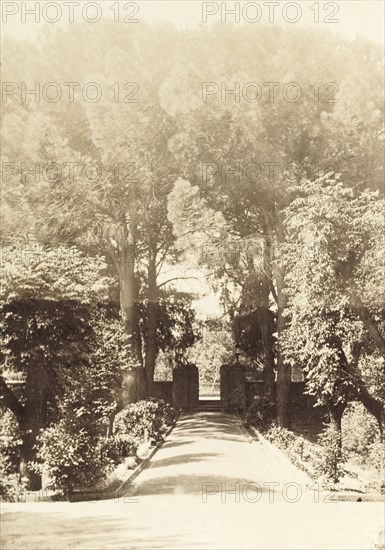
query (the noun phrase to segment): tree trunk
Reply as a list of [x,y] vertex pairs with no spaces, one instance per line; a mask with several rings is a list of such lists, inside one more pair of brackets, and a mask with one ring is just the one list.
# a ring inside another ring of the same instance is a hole
[[381,333],[376,322],[373,317],[369,310],[363,303],[355,290],[351,290],[349,293],[350,304],[352,308],[357,314],[367,330],[379,352],[385,360],[385,338]]
[[287,305],[287,296],[283,293],[284,281],[284,274],[282,269],[277,268],[275,273],[277,292],[277,307],[278,305],[277,318],[278,344],[277,349],[277,421],[280,426],[290,428],[291,424],[290,415],[290,401],[291,379],[291,366],[285,363],[280,341],[283,332],[286,326],[286,319],[284,316],[284,311]]
[[272,322],[270,310],[263,306],[260,311],[260,326],[264,351],[263,362],[263,369],[264,391],[265,396],[272,402],[275,402],[276,396],[274,365],[273,340],[272,333]]
[[269,308],[270,304],[269,302],[270,288],[272,276],[271,259],[271,243],[269,237],[265,241],[263,254],[264,272],[264,279],[262,284],[261,301],[261,332],[264,351],[263,366],[264,393],[271,403],[276,401],[276,390],[275,383],[273,341],[273,317]]
[[336,484],[339,480],[339,473],[338,475],[339,466],[342,460],[342,417],[348,403],[343,403],[335,404],[330,402],[326,404],[329,414],[330,420],[330,424],[336,436],[335,439],[333,437],[333,444],[335,445],[334,452],[334,478],[333,480]]
[[[131,370],[128,369],[123,375],[122,400],[123,406],[135,400],[143,394],[146,394],[145,381],[140,378],[140,363],[137,351],[137,315],[136,292],[136,287],[134,266],[135,260],[135,244],[126,242],[125,237],[120,251],[119,264],[120,300],[121,316],[123,326],[127,337],[128,347],[130,354],[134,359],[137,364],[136,381],[133,378]],[[137,386],[139,380],[139,388]]]
[[287,304],[287,297],[284,293],[284,279],[285,275],[284,268],[280,266],[277,260],[277,252],[274,245],[277,239],[282,242],[286,236],[278,213],[275,214],[275,228],[278,233],[278,237],[274,233],[268,215],[265,219],[266,231],[268,237],[270,261],[270,278],[275,280],[275,297],[277,305],[277,324],[278,340],[276,354],[277,380],[276,384],[277,402],[277,421],[280,426],[290,428],[291,422],[290,415],[291,367],[285,363],[281,345],[280,344],[283,332],[286,326],[286,319],[284,315]]
[[332,451],[331,458],[331,463],[329,463],[330,470],[329,474],[332,478],[334,483],[338,483],[341,475],[342,451],[342,417],[348,403],[340,403],[336,404],[329,401],[327,404],[330,420],[330,425],[333,431],[333,438],[328,443],[328,452]]
[[22,439],[20,469],[21,475],[28,478],[28,489],[35,491],[41,489],[41,476],[30,469],[30,462],[36,461],[36,450],[34,447],[40,430],[46,426],[47,414],[47,386],[46,373],[42,363],[42,359],[37,358],[28,368],[26,384],[26,399],[24,420],[21,425]]
[[339,404],[327,403],[327,407],[330,419],[330,423],[335,431],[340,433],[342,428],[342,420],[343,414],[347,405],[348,404]]
[[150,248],[148,270],[148,303],[146,335],[145,358],[145,367],[147,384],[151,394],[151,387],[152,389],[157,353],[157,347],[156,336],[158,313],[158,295],[156,269],[156,251],[155,247]]

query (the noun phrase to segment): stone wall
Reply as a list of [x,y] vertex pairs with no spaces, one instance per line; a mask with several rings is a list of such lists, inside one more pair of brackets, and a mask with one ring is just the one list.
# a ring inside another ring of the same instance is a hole
[[189,409],[198,407],[199,395],[199,372],[197,366],[190,364],[184,364],[176,366],[173,370],[172,395],[172,402],[175,407],[185,409]]
[[[173,368],[173,382],[168,381],[154,382],[152,394],[154,398],[162,399],[176,407],[186,410],[194,409],[199,406],[199,375],[198,368],[191,364],[183,364]],[[246,369],[244,365],[236,364],[234,365],[222,365],[220,372],[220,397],[223,406],[227,403],[232,393],[237,390],[238,397],[248,408],[256,396],[264,397],[264,385],[262,381],[246,381]],[[322,423],[325,412],[321,407],[314,407],[315,401],[314,397],[304,394],[305,388],[305,382],[292,382],[291,386],[290,407],[290,415],[293,423],[306,421],[315,424]],[[133,387],[134,373],[130,371],[128,379]]]
[[222,365],[220,371],[220,395],[222,404],[226,405],[233,396],[237,395],[237,400],[243,409],[246,405],[246,369],[245,365],[239,364],[235,364],[233,365]]

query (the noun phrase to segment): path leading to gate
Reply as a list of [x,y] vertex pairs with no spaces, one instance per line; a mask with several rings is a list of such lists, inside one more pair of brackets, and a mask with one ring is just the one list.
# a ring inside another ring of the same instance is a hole
[[7,504],[2,506],[2,523],[3,549],[27,550],[100,549],[304,549],[368,549],[384,517],[384,503],[323,502],[323,494],[317,503],[317,494],[306,488],[308,481],[305,474],[295,469],[284,455],[268,444],[254,441],[241,428],[235,419],[221,417],[220,413],[199,413],[182,416],[162,447],[154,456],[131,487],[127,486],[115,500],[77,503],[47,503]]
[[[310,481],[304,473],[297,470],[279,451],[275,452],[271,446],[256,443],[240,426],[238,421],[233,417],[216,413],[207,413],[203,412],[193,415],[186,415],[180,420],[165,444],[154,457],[149,468],[137,479],[139,495],[191,495],[198,496],[200,501],[220,504],[223,500],[229,502],[242,499],[242,491],[246,499],[257,501],[258,493],[269,493],[269,486],[272,494],[274,487],[278,497],[287,482],[293,482],[293,489],[306,485]],[[289,500],[294,497],[287,486]],[[229,491],[237,491],[232,497]],[[270,481],[280,486],[269,485]]]

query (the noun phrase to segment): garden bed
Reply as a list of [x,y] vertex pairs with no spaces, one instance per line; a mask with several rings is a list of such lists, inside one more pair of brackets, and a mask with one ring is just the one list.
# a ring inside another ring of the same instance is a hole
[[[164,401],[151,399],[131,404],[116,415],[114,425],[114,435],[110,437],[93,438],[85,441],[94,445],[73,445],[66,455],[60,453],[62,443],[57,433],[55,441],[46,441],[43,434],[42,443],[41,462],[38,467],[43,476],[43,489],[36,491],[26,491],[23,485],[15,479],[3,480],[2,487],[2,499],[6,501],[25,502],[100,500],[114,498],[119,491],[128,490],[127,485],[140,473],[174,427],[179,413]],[[89,456],[93,457],[91,463],[87,462]],[[56,428],[49,428],[49,435]]]

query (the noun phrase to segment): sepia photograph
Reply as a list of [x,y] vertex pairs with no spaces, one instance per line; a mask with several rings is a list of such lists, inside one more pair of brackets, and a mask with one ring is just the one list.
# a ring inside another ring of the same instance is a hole
[[385,550],[385,4],[383,0],[212,1],[190,0],[1,0],[0,407],[0,549],[14,550]]

